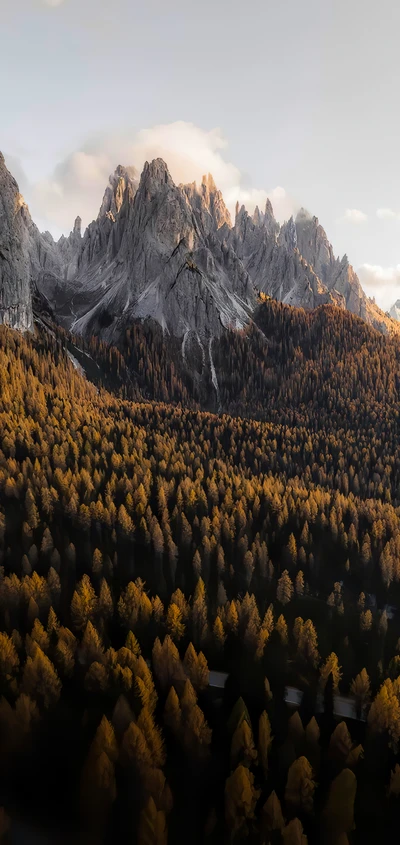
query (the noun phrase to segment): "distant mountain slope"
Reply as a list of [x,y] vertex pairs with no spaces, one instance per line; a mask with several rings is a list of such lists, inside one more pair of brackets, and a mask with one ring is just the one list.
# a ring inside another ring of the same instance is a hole
[[400,299],[394,303],[390,309],[389,314],[391,318],[397,321],[400,321]]

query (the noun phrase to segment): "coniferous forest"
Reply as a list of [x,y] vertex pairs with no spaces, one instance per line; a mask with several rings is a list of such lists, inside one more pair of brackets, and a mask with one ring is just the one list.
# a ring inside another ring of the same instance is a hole
[[[212,349],[219,394],[213,393],[211,376],[193,356],[189,364],[153,325],[133,325],[116,350],[93,338],[87,343],[41,321],[31,336],[0,329],[0,842],[26,841],[28,828],[43,842],[150,845],[248,843],[256,845],[339,845],[396,841],[400,820],[400,344],[396,338],[384,337],[348,312],[328,306],[309,312],[264,300],[247,330],[224,333]],[[87,374],[70,361],[71,349]]]

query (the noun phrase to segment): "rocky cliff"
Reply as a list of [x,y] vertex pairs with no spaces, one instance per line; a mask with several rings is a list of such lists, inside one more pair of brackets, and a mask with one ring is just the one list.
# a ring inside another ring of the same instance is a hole
[[0,154],[0,322],[5,323],[16,329],[27,330],[32,328],[33,320],[32,310],[30,252],[30,228],[29,213],[19,192],[17,184],[5,166],[4,157]]

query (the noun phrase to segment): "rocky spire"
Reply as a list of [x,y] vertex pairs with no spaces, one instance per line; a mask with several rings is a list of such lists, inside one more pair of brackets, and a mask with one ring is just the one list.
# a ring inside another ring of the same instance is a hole
[[323,228],[319,223],[318,218],[309,214],[304,208],[301,208],[296,217],[296,221],[297,243],[299,251],[309,265],[311,265],[318,276],[325,284],[329,284],[329,280],[332,269],[335,263],[335,259],[331,245]]
[[131,202],[136,192],[138,185],[138,175],[135,167],[125,167],[119,164],[114,173],[109,176],[109,183],[105,191],[98,217],[110,216],[114,221],[119,214],[124,202]]
[[297,249],[297,235],[296,226],[292,215],[289,220],[282,225],[280,230],[279,237],[279,243],[285,243],[288,248],[292,250]]
[[265,208],[265,215],[269,217],[273,217],[275,220],[274,215],[273,208],[271,202],[269,198],[267,198]]
[[252,218],[252,220],[255,226],[261,226],[263,223],[264,217],[261,213],[259,208],[258,205],[255,208]]

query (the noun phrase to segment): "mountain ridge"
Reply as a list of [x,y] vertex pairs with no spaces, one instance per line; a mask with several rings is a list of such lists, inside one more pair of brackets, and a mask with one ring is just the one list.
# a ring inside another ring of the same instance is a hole
[[118,166],[109,179],[97,217],[82,234],[81,219],[77,217],[70,235],[55,242],[49,233],[40,233],[33,221],[2,156],[0,160],[0,284],[0,321],[24,330],[32,327],[32,293],[37,295],[61,325],[77,333],[97,335],[108,342],[118,342],[131,322],[149,319],[158,322],[164,332],[181,338],[183,354],[189,344],[198,344],[202,350],[226,329],[242,329],[252,318],[260,293],[288,304],[309,309],[328,304],[352,311],[383,333],[398,333],[400,326],[368,299],[346,255],[338,259],[319,220],[304,210],[281,225],[275,219],[270,201],[250,215],[244,206],[237,205],[234,223],[211,174],[204,175],[201,184],[175,185],[163,159],[146,162],[140,178],[135,168]]

